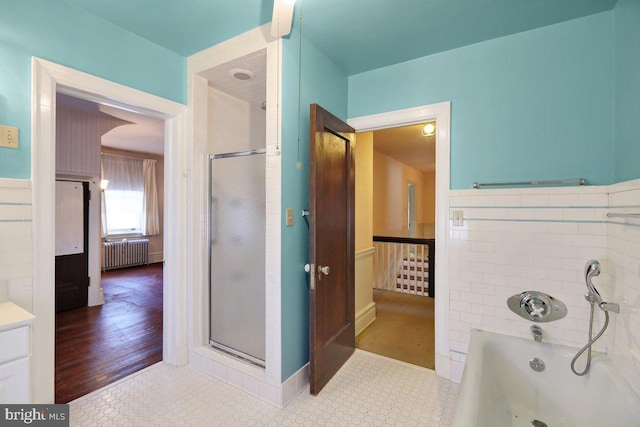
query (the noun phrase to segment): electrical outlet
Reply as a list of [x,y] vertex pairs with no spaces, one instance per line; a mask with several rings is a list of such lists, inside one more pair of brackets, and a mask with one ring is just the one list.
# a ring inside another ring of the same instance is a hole
[[294,225],[294,221],[293,210],[292,208],[287,208],[286,211],[286,226],[288,226],[290,227]]
[[0,126],[0,147],[3,147],[17,149],[19,148],[18,128],[14,127],[6,126]]
[[453,226],[463,226],[463,211],[459,210],[456,210],[452,212],[453,216]]

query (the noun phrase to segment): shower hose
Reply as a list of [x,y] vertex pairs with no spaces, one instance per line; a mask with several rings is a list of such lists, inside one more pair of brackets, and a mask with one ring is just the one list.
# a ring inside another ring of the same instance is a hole
[[[602,329],[600,331],[596,336],[592,338],[593,320],[594,314],[595,302],[593,301],[589,303],[591,304],[590,316],[589,335],[590,339],[588,343],[578,352],[572,360],[571,365],[571,369],[573,373],[579,376],[583,376],[589,372],[592,355],[591,347],[602,335],[605,331],[608,326],[609,320],[609,313],[606,311],[604,311],[605,315],[605,322]],[[588,348],[587,358],[587,362],[584,370],[581,372],[576,371],[575,366],[577,360]]]

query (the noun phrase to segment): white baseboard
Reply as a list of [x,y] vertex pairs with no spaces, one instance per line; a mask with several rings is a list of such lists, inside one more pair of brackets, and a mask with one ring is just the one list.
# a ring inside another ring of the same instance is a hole
[[281,384],[270,382],[265,376],[265,371],[255,366],[244,363],[229,356],[218,352],[206,346],[199,346],[189,351],[189,364],[199,370],[250,394],[276,407],[283,408],[293,400],[302,392],[308,388],[309,382],[309,363],[306,364]]
[[455,382],[460,382],[460,378],[456,381],[452,376],[452,371],[451,360],[449,356],[443,355],[436,353],[435,357],[436,359],[435,361],[436,373],[438,376],[446,379],[450,379]]
[[309,363],[307,363],[295,373],[286,380],[283,383],[281,387],[281,401],[279,405],[283,409],[301,393],[309,387]]
[[105,302],[104,295],[104,291],[102,287],[100,287],[100,288],[97,292],[97,298],[94,300],[90,294],[89,299],[88,305],[89,307],[103,305]]
[[376,318],[376,313],[375,302],[371,302],[356,314],[355,325],[355,330],[356,336],[358,335],[372,323]]
[[150,264],[163,262],[164,258],[164,256],[163,252],[157,252],[155,253],[149,253],[149,255],[148,259]]

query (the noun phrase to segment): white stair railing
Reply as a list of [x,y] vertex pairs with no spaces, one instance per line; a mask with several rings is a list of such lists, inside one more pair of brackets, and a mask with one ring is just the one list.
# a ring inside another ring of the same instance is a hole
[[374,236],[375,257],[374,262],[374,279],[373,288],[383,290],[401,292],[411,294],[435,297],[433,270],[432,266],[435,255],[435,245],[433,239],[421,239],[384,237]]

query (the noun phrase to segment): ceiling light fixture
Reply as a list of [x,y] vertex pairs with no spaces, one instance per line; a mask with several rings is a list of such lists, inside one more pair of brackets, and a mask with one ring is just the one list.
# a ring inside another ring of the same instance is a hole
[[426,123],[422,130],[422,135],[425,136],[431,136],[435,135],[436,127],[435,123]]

